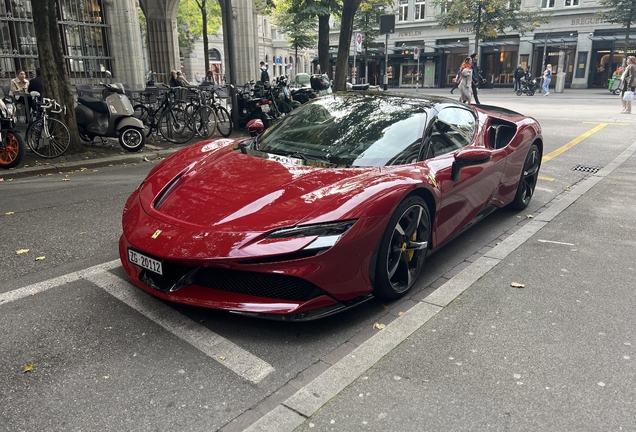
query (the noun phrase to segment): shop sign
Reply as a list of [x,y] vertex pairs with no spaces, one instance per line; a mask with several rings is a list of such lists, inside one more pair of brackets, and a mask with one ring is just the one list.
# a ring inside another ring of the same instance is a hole
[[423,32],[419,31],[410,31],[408,32],[398,32],[398,37],[406,37],[421,36]]
[[592,25],[605,23],[603,19],[598,17],[595,17],[591,18],[576,18],[571,20],[571,26]]
[[458,29],[458,33],[474,33],[474,27],[459,27]]

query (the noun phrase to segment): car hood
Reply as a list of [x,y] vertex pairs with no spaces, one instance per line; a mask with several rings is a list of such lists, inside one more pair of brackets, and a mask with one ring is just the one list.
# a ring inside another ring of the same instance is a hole
[[154,217],[176,225],[219,232],[263,232],[283,226],[292,226],[309,219],[313,222],[319,222],[314,217],[319,208],[324,210],[318,213],[331,221],[355,216],[356,201],[363,200],[363,190],[379,188],[378,174],[382,168],[327,168],[313,165],[308,161],[277,156],[264,153],[246,154],[230,148],[221,149],[206,157],[183,161],[186,168],[169,178],[160,175],[150,179],[144,186],[141,197],[144,210]]

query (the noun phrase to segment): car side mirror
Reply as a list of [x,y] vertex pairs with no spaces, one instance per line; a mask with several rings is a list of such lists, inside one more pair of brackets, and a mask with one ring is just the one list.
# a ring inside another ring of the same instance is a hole
[[454,159],[451,176],[452,180],[456,182],[460,180],[460,173],[461,169],[468,166],[479,165],[490,161],[491,157],[490,151],[483,149],[474,149],[461,149],[454,155]]
[[265,128],[262,120],[260,119],[253,119],[248,122],[247,126],[250,136],[256,136],[260,134],[264,131]]

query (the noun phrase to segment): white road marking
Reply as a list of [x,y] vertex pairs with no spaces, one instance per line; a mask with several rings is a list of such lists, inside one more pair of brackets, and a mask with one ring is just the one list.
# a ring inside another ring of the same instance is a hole
[[536,241],[543,243],[550,243],[563,245],[574,246],[574,244],[572,243],[561,242],[557,241],[552,241],[539,239]]
[[121,266],[119,259],[67,274],[52,279],[0,294],[0,306],[27,297],[46,291],[46,290],[84,279],[96,285],[150,319],[157,324],[193,346],[243,378],[253,383],[258,383],[275,369],[271,365],[252,354],[151,297],[128,282],[107,271]]
[[31,296],[55,287],[74,282],[80,279],[88,277],[92,275],[99,274],[120,266],[121,264],[119,259],[74,272],[45,281],[27,286],[19,289],[0,294],[0,305]]
[[176,336],[182,339],[243,378],[253,383],[258,383],[275,369],[271,365],[222,337],[158,301],[129,283],[110,273],[89,275],[86,279],[90,281]]

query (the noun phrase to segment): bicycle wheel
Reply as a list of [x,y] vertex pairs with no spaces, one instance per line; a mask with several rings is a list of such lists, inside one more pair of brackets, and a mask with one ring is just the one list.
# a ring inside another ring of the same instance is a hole
[[144,105],[139,104],[134,106],[133,118],[134,117],[141,120],[144,125],[144,133],[146,137],[150,137],[152,133],[152,124],[150,110]]
[[160,134],[167,140],[176,144],[182,144],[192,139],[196,131],[194,119],[183,110],[174,108],[171,110],[167,110],[160,116],[158,128]]
[[227,109],[221,106],[214,106],[217,118],[217,129],[223,137],[228,137],[232,134],[233,126],[231,116]]
[[196,111],[194,116],[196,133],[202,138],[207,138],[213,135],[217,127],[217,122],[215,114],[212,108],[208,106],[202,106]]
[[63,154],[68,148],[70,144],[70,133],[66,125],[59,120],[50,117],[46,119],[46,128],[45,125],[45,118],[38,119],[27,128],[26,135],[26,140],[28,145],[33,152],[39,156],[45,158],[54,158]]

